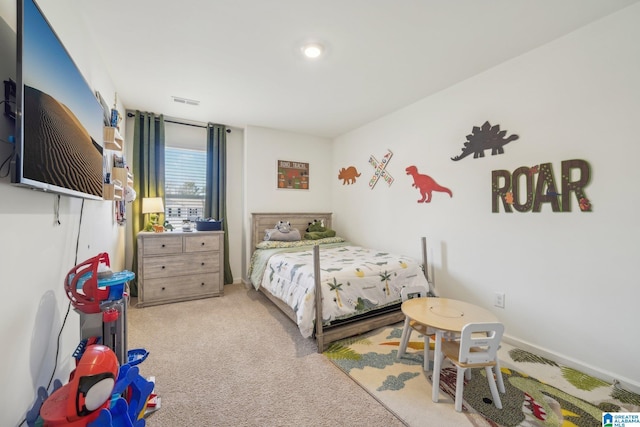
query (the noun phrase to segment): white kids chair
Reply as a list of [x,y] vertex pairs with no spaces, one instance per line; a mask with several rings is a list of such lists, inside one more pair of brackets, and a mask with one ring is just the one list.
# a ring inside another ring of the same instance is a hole
[[[459,341],[442,341],[442,353],[433,357],[440,357],[440,367],[445,357],[451,361],[457,368],[455,403],[455,410],[461,413],[465,372],[470,379],[470,368],[484,367],[495,406],[499,409],[503,409],[498,389],[504,394],[505,390],[497,353],[504,331],[504,326],[500,323],[493,323],[471,323],[464,326]],[[438,397],[439,385],[437,386],[434,402]]]

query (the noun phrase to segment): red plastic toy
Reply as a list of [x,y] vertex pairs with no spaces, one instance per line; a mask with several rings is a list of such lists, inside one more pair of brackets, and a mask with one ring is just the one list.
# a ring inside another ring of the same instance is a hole
[[77,427],[85,426],[98,417],[101,409],[109,409],[112,394],[119,372],[119,367],[116,355],[110,348],[102,345],[91,345],[86,348],[83,355],[71,375],[69,383],[56,390],[43,404],[40,411],[40,415],[44,422],[44,427],[63,426]]
[[86,314],[101,313],[100,303],[109,299],[110,290],[108,287],[98,288],[98,270],[100,263],[110,267],[110,261],[107,253],[100,253],[100,254],[77,265],[67,274],[64,285],[66,293],[75,308]]

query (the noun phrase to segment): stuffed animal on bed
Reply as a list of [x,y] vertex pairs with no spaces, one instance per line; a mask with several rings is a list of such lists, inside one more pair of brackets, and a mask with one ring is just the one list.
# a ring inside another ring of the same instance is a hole
[[321,232],[326,230],[323,220],[313,220],[312,222],[308,223],[308,226],[306,230],[308,232]]
[[287,233],[291,231],[291,226],[290,222],[281,220],[276,224],[274,228],[282,233]]
[[337,233],[333,230],[329,229],[324,226],[324,221],[320,220],[315,220],[309,224],[304,235],[304,239],[313,240],[329,237],[334,237]]
[[275,224],[274,228],[265,230],[265,235],[264,240],[279,241],[296,241],[301,240],[301,236],[299,231],[295,228],[291,228],[290,222],[282,220]]

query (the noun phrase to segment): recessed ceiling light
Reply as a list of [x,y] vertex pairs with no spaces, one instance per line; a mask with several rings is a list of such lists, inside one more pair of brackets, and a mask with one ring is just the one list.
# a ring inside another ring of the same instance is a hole
[[310,59],[315,59],[319,57],[323,54],[324,50],[324,48],[321,44],[317,43],[307,43],[309,44],[305,44],[302,48],[302,51],[305,56],[306,57]]

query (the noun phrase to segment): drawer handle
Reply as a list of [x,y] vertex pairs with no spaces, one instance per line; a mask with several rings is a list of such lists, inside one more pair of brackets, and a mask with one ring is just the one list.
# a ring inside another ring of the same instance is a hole
[[164,287],[162,287],[161,290],[163,291],[167,288]]
[[201,286],[204,286],[206,284],[203,282],[202,281]]
[[203,242],[202,241],[201,246],[205,246],[205,242]]
[[162,248],[166,248],[164,247],[167,245],[163,244],[161,246]]
[[165,268],[164,264],[161,268],[161,269],[165,269]]
[[204,266],[206,264],[203,262],[202,261],[201,266]]

